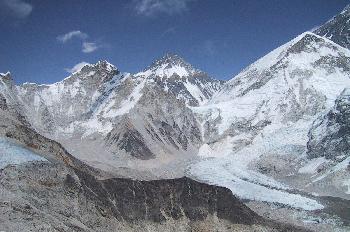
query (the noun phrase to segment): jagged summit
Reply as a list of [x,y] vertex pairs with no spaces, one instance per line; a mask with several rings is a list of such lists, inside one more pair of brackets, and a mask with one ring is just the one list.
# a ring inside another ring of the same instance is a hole
[[7,76],[12,74],[8,71],[5,73],[0,73],[1,78],[2,77]]
[[201,71],[196,69],[190,64],[183,59],[183,58],[176,54],[172,53],[166,53],[164,56],[156,60],[148,67],[143,71],[137,74],[138,75],[149,76],[170,77],[175,76],[184,77],[192,75],[201,72]]
[[135,74],[135,78],[143,79],[145,78],[147,83],[151,85],[156,85],[165,91],[176,95],[179,99],[183,99],[187,105],[193,106],[197,106],[207,101],[216,92],[220,89],[223,82],[209,77],[206,73],[194,68],[194,67],[177,54],[167,53],[164,56],[156,60],[147,68],[143,71]]
[[13,81],[11,73],[9,71],[5,73],[0,73],[0,80],[3,80],[7,82],[12,82]]
[[112,64],[105,60],[100,60],[102,61],[99,61],[95,64],[91,65],[94,67],[100,69],[104,69],[108,71],[118,71],[118,69]]
[[323,36],[346,48],[350,48],[350,4],[344,8],[342,12],[335,16],[323,25],[317,28],[314,32],[315,33],[321,36]]
[[158,59],[153,62],[149,68],[162,66],[163,65],[170,65],[179,66],[188,67],[193,69],[193,67],[181,57],[178,55],[174,53],[169,53],[171,52],[165,54],[165,55]]
[[96,71],[105,72],[110,74],[115,75],[119,73],[119,70],[112,64],[105,60],[101,60],[93,64],[86,64],[79,69],[75,71],[72,75],[83,73],[88,73],[92,71]]
[[33,86],[40,86],[45,87],[51,86],[60,85],[66,82],[72,83],[71,82],[86,80],[92,81],[90,79],[94,79],[93,83],[94,82],[101,84],[112,79],[116,75],[120,74],[120,71],[112,64],[105,60],[101,60],[93,64],[91,64],[87,63],[83,64],[79,67],[76,67],[74,71],[67,77],[60,81],[50,84],[42,84],[25,82],[21,85],[26,87]]

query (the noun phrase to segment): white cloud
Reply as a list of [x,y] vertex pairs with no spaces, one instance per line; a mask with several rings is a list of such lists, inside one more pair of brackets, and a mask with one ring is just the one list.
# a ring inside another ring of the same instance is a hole
[[82,52],[86,53],[90,53],[96,51],[99,47],[96,43],[90,42],[83,42],[82,47]]
[[87,34],[80,31],[81,30],[75,30],[77,31],[72,31],[65,34],[61,35],[57,37],[57,40],[63,43],[65,43],[75,37],[83,40],[87,38],[88,36]]
[[184,11],[188,10],[188,3],[194,0],[135,0],[135,9],[138,14],[147,16],[151,16],[155,15],[159,13],[163,13],[171,15],[183,12]]
[[81,40],[82,44],[82,50],[80,50],[84,53],[90,53],[95,51],[105,45],[94,42],[88,42],[85,40],[89,37],[86,33],[79,31],[81,30],[75,30],[59,36],[57,38],[58,41],[64,44],[65,43],[70,40],[74,38],[77,38]]
[[84,62],[81,62],[75,65],[74,67],[70,68],[66,68],[65,70],[70,73],[74,73],[80,71],[84,66],[89,65],[89,63],[82,61]]
[[30,15],[33,9],[33,6],[30,4],[22,0],[0,0],[0,6],[1,10],[2,10],[17,18],[23,19]]

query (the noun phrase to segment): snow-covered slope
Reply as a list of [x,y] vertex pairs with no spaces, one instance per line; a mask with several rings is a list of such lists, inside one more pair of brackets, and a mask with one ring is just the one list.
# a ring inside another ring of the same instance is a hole
[[346,48],[350,48],[350,5],[347,5],[342,12],[335,16],[330,20],[323,25],[314,30],[314,33],[325,37]]
[[[200,148],[201,154],[210,157],[192,166],[189,170],[189,174],[201,180],[226,186],[244,198],[278,202],[306,209],[314,209],[321,206],[314,202],[286,192],[290,188],[300,188],[300,183],[293,177],[298,170],[301,160],[306,159],[306,145],[308,141],[308,133],[315,119],[332,108],[336,99],[343,89],[350,86],[350,51],[325,38],[306,32],[268,54],[251,65],[225,84],[222,89],[205,105],[193,109],[201,119],[206,144]],[[224,169],[226,174],[221,175]],[[254,195],[258,191],[258,196]]]
[[[102,61],[92,65],[86,65],[80,70],[74,73],[60,82],[48,85],[40,85],[32,83],[26,83],[17,87],[17,93],[26,108],[26,112],[30,122],[39,132],[46,133],[50,133],[50,137],[55,137],[61,134],[72,132],[77,133],[90,128],[87,126],[80,129],[80,122],[87,118],[93,109],[99,106],[110,92],[118,86],[124,75],[119,73],[117,69],[106,61]],[[72,125],[75,123],[79,123],[79,125]],[[73,126],[75,131],[71,131]]]
[[213,97],[209,103],[202,107],[198,107],[198,111],[209,109],[213,120],[220,118],[220,123],[218,123],[219,135],[228,130],[233,131],[232,125],[237,122],[246,123],[250,122],[252,126],[260,123],[281,122],[285,123],[297,121],[305,116],[313,116],[327,108],[329,109],[333,105],[336,98],[346,86],[350,84],[349,74],[350,52],[328,40],[312,33],[306,32],[284,45],[278,48],[248,67],[235,77],[226,83],[221,90]]

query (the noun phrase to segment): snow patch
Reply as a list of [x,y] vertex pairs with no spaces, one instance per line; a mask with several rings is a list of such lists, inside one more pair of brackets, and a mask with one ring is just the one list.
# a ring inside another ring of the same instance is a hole
[[106,113],[105,112],[104,117],[109,117],[111,118],[126,114],[127,113],[134,107],[141,97],[142,95],[142,90],[144,87],[146,79],[144,79],[141,83],[136,86],[133,91],[128,97],[126,100],[123,100],[118,108],[113,108],[113,106],[115,103],[114,101],[110,102],[106,107],[105,109]]
[[308,162],[304,166],[300,168],[298,172],[304,174],[313,174],[317,173],[318,167],[319,167],[323,164],[329,162],[329,161],[324,158],[324,157],[321,157],[313,159]]
[[198,155],[198,156],[205,157],[212,157],[214,156],[213,151],[208,144],[204,144],[199,148]]
[[190,73],[185,67],[178,65],[169,66],[169,64],[162,64],[161,66],[156,68],[157,69],[150,69],[143,72],[138,72],[140,73],[135,74],[135,76],[143,76],[148,77],[152,75],[158,76],[163,78],[164,77],[171,77],[175,74],[181,77],[185,77],[190,75]]
[[21,146],[13,142],[12,142],[5,138],[0,138],[0,168],[3,168],[7,166],[7,165],[14,164],[16,165],[28,162],[37,161],[48,162],[48,160],[42,157],[28,149]]
[[344,186],[348,188],[346,192],[344,193],[349,194],[350,194],[350,179],[347,179],[349,180],[345,180],[343,183],[343,187]]
[[201,104],[205,103],[206,98],[203,94],[203,93],[197,85],[195,85],[188,81],[187,81],[183,83],[185,87],[192,96],[197,100],[199,104]]

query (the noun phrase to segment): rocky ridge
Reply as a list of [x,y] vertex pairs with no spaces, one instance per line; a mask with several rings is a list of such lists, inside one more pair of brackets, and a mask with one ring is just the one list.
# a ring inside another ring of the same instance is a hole
[[335,16],[327,22],[321,26],[315,29],[314,32],[315,33],[321,36],[323,36],[342,46],[346,48],[350,48],[350,5],[349,5],[344,8],[342,12]]

